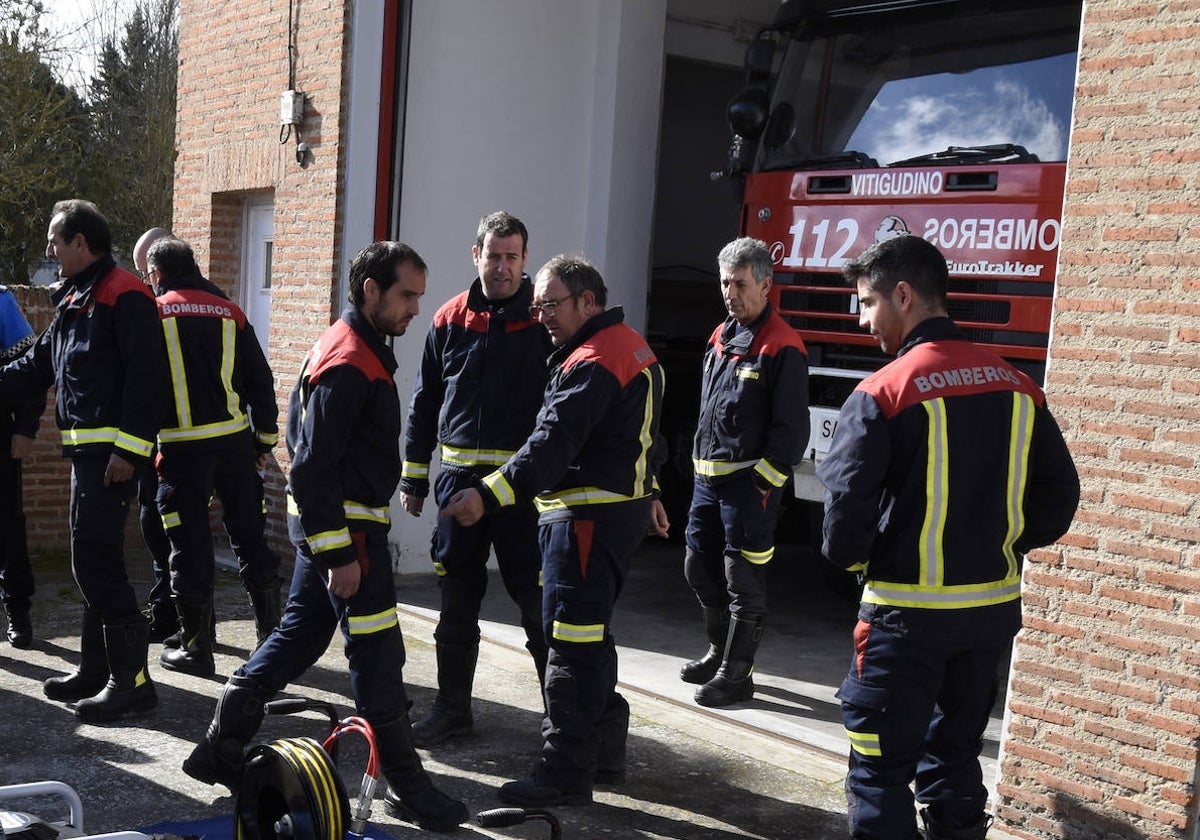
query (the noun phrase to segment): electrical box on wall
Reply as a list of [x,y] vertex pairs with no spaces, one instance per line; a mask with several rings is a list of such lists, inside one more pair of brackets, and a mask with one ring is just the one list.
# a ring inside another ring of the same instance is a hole
[[280,119],[281,125],[298,125],[303,122],[304,101],[305,97],[302,92],[294,90],[288,90],[281,93],[280,106]]

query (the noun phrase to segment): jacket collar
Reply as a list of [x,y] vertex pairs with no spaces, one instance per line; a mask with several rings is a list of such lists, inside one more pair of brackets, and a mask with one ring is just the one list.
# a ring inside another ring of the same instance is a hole
[[548,364],[552,367],[562,363],[575,350],[598,332],[606,328],[624,322],[623,307],[615,306],[606,309],[602,312],[589,318],[571,338],[567,343],[553,352],[548,360]]
[[533,282],[527,274],[523,274],[517,292],[504,301],[493,301],[484,296],[482,282],[477,276],[468,290],[467,307],[476,312],[490,312],[493,316],[506,321],[530,321],[529,308],[532,303],[533,291]]
[[754,321],[738,332],[739,323],[731,316],[727,318],[721,334],[721,340],[724,352],[741,353],[749,349],[757,332],[771,315],[772,305],[768,302],[763,311]]
[[949,316],[935,316],[922,321],[910,331],[896,355],[901,356],[920,343],[938,340],[966,340],[966,336]]
[[394,353],[382,335],[378,333],[369,321],[358,308],[351,306],[345,309],[340,316],[343,321],[348,324],[378,358],[390,374],[394,374],[398,366]]

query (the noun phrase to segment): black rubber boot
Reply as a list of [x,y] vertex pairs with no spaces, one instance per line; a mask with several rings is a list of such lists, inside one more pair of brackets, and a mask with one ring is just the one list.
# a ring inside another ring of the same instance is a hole
[[630,715],[630,708],[627,700],[620,693],[615,693],[613,700],[606,709],[602,721],[594,782],[598,785],[615,786],[624,783],[626,776],[626,748]]
[[396,818],[415,823],[424,830],[449,833],[470,819],[466,804],[438,790],[424,769],[413,744],[410,720],[406,712],[402,717],[384,724],[372,724],[379,755],[381,771],[388,783],[388,790],[384,798],[385,810]]
[[110,675],[106,685],[95,696],[78,701],[74,711],[77,718],[90,723],[112,721],[129,715],[147,712],[157,707],[157,692],[147,668],[148,638],[149,626],[140,612],[135,619],[104,626],[104,639]]
[[[216,633],[217,625],[214,602],[210,595],[209,604],[209,635],[210,645],[215,648],[217,641]],[[177,649],[183,646],[183,632],[181,627],[174,632],[162,640],[162,644],[165,649]],[[178,622],[178,611],[173,607],[177,624]]]
[[154,601],[147,605],[145,612],[150,624],[149,639],[151,643],[165,643],[167,639],[178,633],[180,629],[179,617],[175,606],[172,602]]
[[222,784],[236,795],[241,778],[245,749],[261,725],[264,715],[264,705],[274,695],[249,678],[234,674],[224,686],[211,722],[205,735],[183,763],[182,768],[188,776],[211,785]]
[[10,604],[6,606],[7,621],[6,636],[12,646],[17,649],[28,649],[32,646],[33,634],[30,611],[28,606],[22,608]]
[[754,691],[752,676],[756,651],[763,633],[762,620],[744,620],[733,617],[730,625],[725,657],[715,676],[696,691],[695,700],[699,705],[710,707],[721,707],[752,699]]
[[681,680],[687,683],[701,685],[705,684],[715,676],[723,660],[729,628],[730,616],[728,610],[721,608],[702,607],[706,635],[709,645],[707,652],[701,658],[689,662],[682,666],[680,673]]
[[43,691],[48,699],[66,702],[76,702],[95,695],[104,688],[109,678],[109,668],[105,648],[103,623],[99,611],[85,607],[83,617],[80,638],[81,655],[80,664],[72,673],[61,677],[51,677],[44,682]]
[[212,598],[208,596],[197,599],[181,597],[175,599],[184,643],[178,648],[164,648],[160,657],[161,665],[168,670],[203,677],[215,675],[215,665],[210,630],[211,626]]
[[248,593],[254,616],[257,642],[256,649],[278,625],[281,619],[283,606],[280,580],[276,579],[272,584],[262,588],[247,588]]
[[988,830],[992,824],[994,818],[987,813],[982,814],[978,822],[969,828],[954,829],[948,828],[930,815],[928,808],[920,810],[920,814],[924,827],[919,831],[926,840],[985,840]]
[[412,741],[417,747],[427,748],[441,743],[449,738],[470,735],[473,730],[473,717],[471,709],[472,686],[478,657],[478,643],[466,645],[437,642],[436,648],[438,691],[429,714],[412,725]]

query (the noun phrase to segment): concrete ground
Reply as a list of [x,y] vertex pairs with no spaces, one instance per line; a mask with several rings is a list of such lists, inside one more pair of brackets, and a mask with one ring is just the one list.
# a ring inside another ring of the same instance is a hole
[[[612,624],[620,649],[621,689],[632,705],[628,781],[618,788],[597,790],[595,805],[554,809],[565,838],[679,838],[683,840],[829,838],[846,836],[843,784],[846,751],[834,693],[848,662],[854,607],[827,589],[804,545],[782,545],[772,565],[772,613],[757,665],[755,700],[726,710],[704,710],[690,700],[693,689],[678,680],[678,666],[704,649],[699,612],[681,574],[681,546],[651,540],[638,554]],[[55,779],[71,785],[83,800],[85,833],[94,834],[233,813],[233,797],[184,776],[179,765],[206,727],[225,677],[242,662],[254,642],[249,607],[235,574],[219,573],[217,678],[201,679],[169,672],[151,662],[161,704],[154,713],[116,725],[81,725],[64,705],[44,699],[40,682],[70,669],[76,661],[80,601],[64,559],[40,558],[35,567],[39,588],[34,611],[36,641],[32,650],[20,651],[0,642],[0,785]],[[476,682],[476,734],[421,754],[440,787],[467,802],[472,813],[503,806],[494,794],[497,785],[525,775],[538,754],[541,707],[535,677],[511,606],[497,577],[485,602],[482,644]],[[400,617],[409,653],[405,674],[417,716],[428,708],[436,686],[432,635],[438,595],[434,575],[407,575],[397,580]],[[287,694],[331,701],[347,715],[352,707],[340,644],[336,639],[323,659]],[[297,717],[268,718],[259,734],[262,740],[301,735],[323,738],[327,725],[310,713]],[[537,838],[549,836],[546,824],[532,822],[507,829],[461,828],[459,836]],[[353,795],[366,761],[353,740],[340,758],[342,775]],[[50,798],[1,806],[61,820],[66,810]],[[418,834],[416,828],[387,816],[377,802],[371,820],[397,839]],[[141,593],[149,588],[148,560],[135,555],[131,561]],[[994,734],[989,735],[988,751],[994,764]]]

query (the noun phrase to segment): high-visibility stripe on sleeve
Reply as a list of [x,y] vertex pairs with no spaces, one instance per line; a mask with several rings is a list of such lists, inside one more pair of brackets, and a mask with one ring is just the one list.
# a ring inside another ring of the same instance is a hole
[[412,479],[428,479],[430,471],[430,464],[409,461],[405,460],[402,465],[402,477]]
[[489,489],[501,507],[511,506],[517,502],[516,494],[510,483],[501,472],[497,470],[489,474],[482,479],[482,483]]
[[316,554],[347,547],[352,545],[348,529],[344,527],[339,529],[306,536],[306,541],[310,549]]
[[762,477],[774,487],[778,488],[783,486],[788,479],[788,475],[776,469],[765,459],[760,459],[755,466],[755,472]]
[[154,447],[154,441],[139,438],[123,431],[119,431],[116,436],[114,442],[114,446],[144,458],[149,458],[153,451]]

